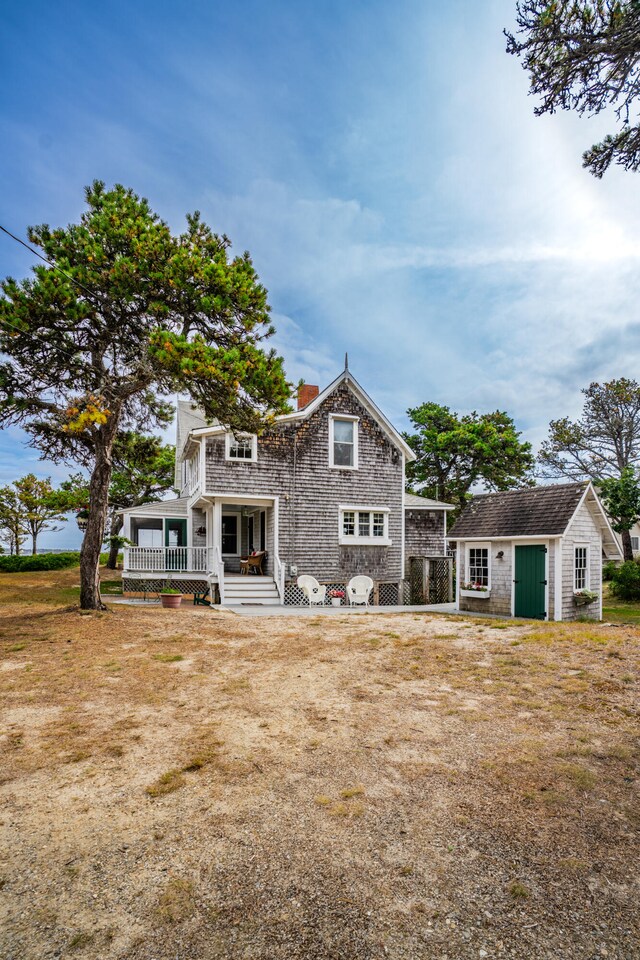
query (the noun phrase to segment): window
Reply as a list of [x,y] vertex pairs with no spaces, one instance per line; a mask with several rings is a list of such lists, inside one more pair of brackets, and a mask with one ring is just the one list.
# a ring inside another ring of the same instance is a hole
[[329,461],[331,467],[342,469],[358,469],[358,417],[330,415],[329,426]]
[[574,552],[574,589],[579,590],[588,589],[589,585],[588,554],[588,548],[585,544],[584,546],[576,546]]
[[238,514],[223,514],[222,519],[222,554],[235,556],[239,555],[238,542]]
[[386,546],[391,544],[388,533],[388,524],[389,510],[385,508],[372,508],[340,507],[340,515],[339,542],[344,545],[348,544]]
[[257,459],[257,436],[253,435],[241,435],[236,437],[233,433],[226,433],[226,459],[249,462],[255,462]]
[[640,538],[638,537],[633,537],[632,535],[631,539],[631,543],[632,551],[634,552],[638,552],[640,548]]
[[489,552],[489,547],[477,545],[467,547],[467,571],[466,580],[471,583],[477,584],[488,589],[490,585]]

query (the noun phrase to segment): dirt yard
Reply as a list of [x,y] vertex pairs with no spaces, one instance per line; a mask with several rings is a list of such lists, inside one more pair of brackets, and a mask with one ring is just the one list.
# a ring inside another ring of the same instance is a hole
[[70,608],[79,573],[0,575],[0,956],[5,960],[64,958],[315,960],[510,958],[555,959],[640,958],[638,630],[630,626],[554,625],[448,618],[416,614],[254,619],[187,606],[178,612],[111,605],[109,613],[86,616]]

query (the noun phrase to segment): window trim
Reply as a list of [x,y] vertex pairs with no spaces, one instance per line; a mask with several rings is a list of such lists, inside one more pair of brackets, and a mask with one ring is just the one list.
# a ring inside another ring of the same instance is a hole
[[222,549],[224,535],[221,522],[220,534],[220,548],[221,556],[226,557],[232,557],[236,558],[241,556],[242,548],[242,533],[241,514],[236,511],[225,511],[223,510],[221,514],[221,521],[225,518],[226,517],[233,517],[236,521],[236,553],[224,553]]
[[488,582],[484,589],[491,590],[492,584],[492,569],[491,558],[492,546],[491,542],[477,542],[474,541],[465,543],[465,566],[464,571],[465,573],[464,582],[471,582],[470,572],[470,549],[487,549],[487,572]]
[[[225,435],[225,460],[237,463],[250,463],[257,462],[257,435],[242,432],[235,435],[232,431],[228,431]],[[246,440],[250,439],[252,443],[251,458],[240,458],[231,456],[230,451],[233,440]]]
[[[392,542],[389,536],[389,522],[390,508],[386,507],[366,505],[340,504],[338,508],[338,541],[341,546],[351,545],[360,546],[390,546]],[[384,519],[384,536],[369,536],[361,537],[358,532],[359,526],[359,513],[370,514],[369,529],[373,531],[373,514],[382,514]],[[354,523],[355,535],[345,535],[343,531],[343,517],[348,511],[355,514]]]
[[[573,587],[574,591],[581,590],[590,590],[591,586],[590,567],[591,567],[590,544],[587,542],[574,542],[573,547]],[[576,562],[576,551],[579,549],[584,549],[586,553],[585,580],[584,586],[578,587],[576,580],[577,569]]]
[[632,551],[637,553],[640,549],[640,537],[636,536],[630,535]]
[[[359,431],[358,426],[360,417],[352,415],[333,412],[329,414],[329,468],[339,470],[357,470],[359,458]],[[334,427],[335,421],[353,422],[353,465],[342,465],[334,463]]]

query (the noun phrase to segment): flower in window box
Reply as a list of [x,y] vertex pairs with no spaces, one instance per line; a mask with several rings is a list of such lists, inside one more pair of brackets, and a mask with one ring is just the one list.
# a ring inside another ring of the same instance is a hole
[[487,591],[488,587],[486,585],[476,582],[470,582],[462,584],[462,589],[466,590],[475,591]]
[[587,605],[597,601],[599,598],[599,593],[586,589],[582,589],[574,591],[574,600],[577,605]]

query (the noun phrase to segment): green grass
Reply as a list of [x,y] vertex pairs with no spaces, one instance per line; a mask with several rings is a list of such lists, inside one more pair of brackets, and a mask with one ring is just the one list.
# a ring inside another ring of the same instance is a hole
[[640,602],[636,602],[617,600],[612,597],[607,597],[605,606],[603,604],[603,620],[609,622],[631,623],[636,624],[640,623]]

